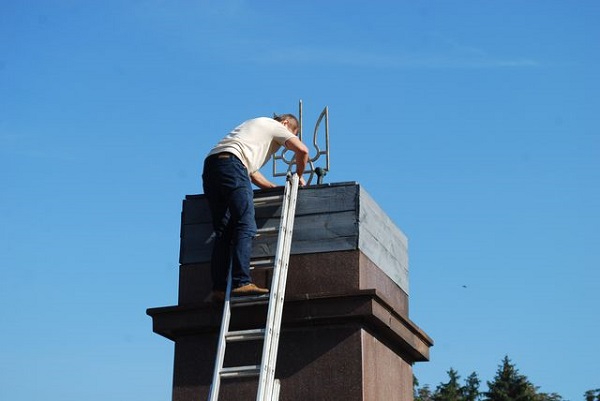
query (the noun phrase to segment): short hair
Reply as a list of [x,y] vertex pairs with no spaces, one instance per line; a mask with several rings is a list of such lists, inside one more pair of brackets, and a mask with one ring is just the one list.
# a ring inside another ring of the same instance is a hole
[[296,128],[299,128],[299,122],[297,118],[292,114],[283,114],[279,115],[274,113],[273,115],[273,119],[280,122],[287,121],[292,121],[295,125]]

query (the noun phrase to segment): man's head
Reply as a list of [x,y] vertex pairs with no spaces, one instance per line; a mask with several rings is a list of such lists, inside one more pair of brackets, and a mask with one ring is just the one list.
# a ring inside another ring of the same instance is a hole
[[299,126],[298,119],[292,114],[282,114],[280,115],[274,114],[274,119],[284,125],[289,131],[295,135],[297,135]]

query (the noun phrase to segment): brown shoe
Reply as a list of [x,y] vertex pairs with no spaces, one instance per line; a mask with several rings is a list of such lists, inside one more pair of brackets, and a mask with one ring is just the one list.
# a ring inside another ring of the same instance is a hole
[[250,283],[236,288],[231,290],[231,296],[242,296],[257,295],[261,295],[268,294],[269,290],[264,288],[260,288],[253,283]]

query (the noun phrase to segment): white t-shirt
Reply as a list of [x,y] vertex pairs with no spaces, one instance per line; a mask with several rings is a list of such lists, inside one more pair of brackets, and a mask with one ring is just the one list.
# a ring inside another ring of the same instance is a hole
[[271,118],[265,117],[260,117],[246,121],[234,129],[226,136],[209,152],[208,156],[223,152],[228,152],[233,154],[240,159],[245,166],[250,174],[258,171],[283,144],[289,139],[295,137],[283,124]]

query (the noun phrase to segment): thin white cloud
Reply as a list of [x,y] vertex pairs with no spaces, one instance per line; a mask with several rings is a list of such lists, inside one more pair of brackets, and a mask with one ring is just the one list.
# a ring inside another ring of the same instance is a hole
[[[351,43],[318,42],[314,45],[294,45],[288,40],[283,53],[279,44],[282,39],[263,35],[253,22],[265,17],[256,13],[249,2],[242,0],[229,0],[222,2],[214,0],[200,0],[185,7],[173,7],[171,2],[163,0],[146,0],[143,4],[143,19],[151,21],[151,29],[160,29],[162,35],[168,36],[168,43],[172,46],[205,56],[210,54],[219,59],[229,59],[234,56],[236,61],[242,60],[259,64],[281,64],[328,65],[381,68],[519,68],[540,66],[540,62],[528,57],[499,56],[476,46],[457,40],[446,34],[434,31],[422,33],[415,38],[400,39],[389,48],[378,47],[376,43],[377,37],[373,37],[374,46],[369,48],[353,47]],[[240,35],[241,29],[250,29],[247,35]]]
[[[335,65],[380,68],[503,68],[536,67],[542,65],[539,61],[526,57],[510,57],[499,56],[476,46],[464,43],[436,32],[431,32],[422,36],[421,45],[410,50],[403,49],[407,44],[398,43],[393,46],[383,48],[375,45],[371,48],[363,48],[319,45],[313,46],[288,46],[285,52],[269,51],[254,60],[258,62],[281,63],[324,64]],[[258,44],[246,43],[247,48],[256,48]],[[264,47],[263,43],[258,47]]]
[[267,55],[262,54],[260,58],[254,60],[258,62],[342,65],[360,67],[385,68],[501,68],[534,67],[541,65],[538,61],[526,58],[504,58],[489,56],[484,53],[475,49],[458,54],[424,54],[380,53],[360,50],[313,48],[303,47],[287,48],[285,54],[274,52]]

